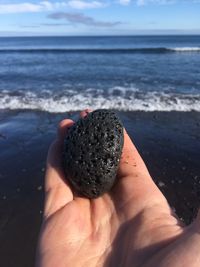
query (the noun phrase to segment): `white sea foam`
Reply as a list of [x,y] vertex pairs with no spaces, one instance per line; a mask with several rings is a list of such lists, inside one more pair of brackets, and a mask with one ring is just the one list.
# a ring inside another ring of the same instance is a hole
[[176,47],[174,48],[169,48],[169,50],[170,50],[178,52],[200,52],[200,47]]
[[51,92],[39,95],[31,92],[23,92],[15,94],[4,91],[0,93],[0,109],[21,110],[26,110],[24,109],[47,111],[52,113],[56,113],[81,110],[87,107],[93,109],[101,108],[122,110],[125,111],[196,111],[200,112],[200,94],[176,94],[161,92],[163,93],[153,92],[142,92],[136,89],[128,89],[117,87],[109,89],[106,94],[103,90],[89,89],[82,92],[74,91],[70,90],[58,95],[54,94],[53,96]]

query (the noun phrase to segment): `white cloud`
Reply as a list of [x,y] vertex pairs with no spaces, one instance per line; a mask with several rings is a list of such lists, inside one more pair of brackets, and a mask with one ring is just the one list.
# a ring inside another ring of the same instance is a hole
[[0,4],[0,13],[15,13],[32,12],[37,12],[41,11],[41,5],[38,5],[30,3],[22,3],[18,4]]
[[137,0],[136,2],[138,6],[143,6],[147,4],[158,4],[162,5],[175,3],[177,1],[175,0]]
[[81,0],[74,0],[58,2],[52,2],[45,0],[36,4],[27,2],[22,3],[8,4],[0,4],[0,14],[13,13],[18,13],[39,12],[45,12],[50,11],[63,10],[63,8],[84,9],[95,8],[99,8],[104,6],[106,5],[101,2],[97,1],[90,1],[92,2]]
[[[133,0],[134,4],[135,3],[137,4],[135,5],[142,6],[149,4],[157,4],[162,5],[175,3],[178,0]],[[122,5],[129,5],[131,2],[131,0],[118,0],[118,3]],[[192,0],[195,1],[200,1],[200,0]]]
[[47,1],[42,1],[44,2],[40,2],[41,7],[45,9],[46,10],[53,10],[53,4]]
[[[53,2],[53,0],[41,0],[40,2],[36,3],[27,2],[8,4],[10,3],[0,3],[0,14],[13,13],[21,13],[36,12],[40,12],[57,11],[69,8],[82,10],[85,9],[91,9],[105,7],[109,5],[109,1],[95,0],[65,0],[61,1]],[[137,4],[138,6],[142,6],[150,4],[158,4],[162,5],[167,4],[172,4],[176,2],[178,2],[178,0],[117,0],[119,4],[124,5],[124,6],[128,5],[132,2]],[[181,0],[185,2],[200,3],[200,0]]]
[[129,5],[131,1],[132,0],[119,0],[119,3],[122,5]]
[[88,2],[80,0],[72,0],[68,2],[68,4],[71,8],[78,9],[96,8],[99,8],[105,6],[102,2],[94,1]]
[[25,3],[7,4],[0,4],[0,13],[18,13],[31,12],[35,12],[50,11],[54,10],[54,8],[55,4],[53,4],[47,1],[43,1],[36,4],[25,2]]

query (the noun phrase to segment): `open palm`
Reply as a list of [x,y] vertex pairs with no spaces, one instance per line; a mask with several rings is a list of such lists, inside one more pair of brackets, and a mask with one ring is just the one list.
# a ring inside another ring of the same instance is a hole
[[[119,168],[118,173],[118,182],[109,193],[105,194],[101,197],[91,200],[75,196],[64,179],[64,176],[61,165],[61,150],[64,136],[67,130],[74,122],[70,120],[65,120],[60,123],[58,135],[57,139],[50,148],[47,161],[47,168],[45,180],[45,203],[43,223],[41,229],[37,252],[36,267],[120,267],[200,267],[200,217],[190,227],[183,227],[176,216],[172,212],[165,198],[156,186],[151,178],[145,165],[138,152],[126,132],[124,130],[124,146]],[[86,112],[82,112],[80,116],[85,116]]]

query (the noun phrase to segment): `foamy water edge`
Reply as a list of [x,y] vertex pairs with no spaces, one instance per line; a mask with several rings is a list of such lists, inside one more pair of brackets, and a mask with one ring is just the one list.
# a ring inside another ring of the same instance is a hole
[[175,94],[152,92],[148,92],[143,94],[136,91],[127,97],[124,95],[116,96],[111,93],[105,96],[104,94],[100,93],[92,95],[90,91],[82,93],[75,93],[68,96],[51,96],[53,95],[45,96],[39,96],[34,93],[26,92],[22,95],[11,95],[5,92],[0,94],[0,109],[19,110],[35,110],[46,111],[52,113],[62,113],[70,111],[76,111],[81,110],[85,108],[97,109],[101,108],[112,109],[123,111],[147,111],[145,112],[154,111],[196,111],[200,112],[200,94],[193,95]]

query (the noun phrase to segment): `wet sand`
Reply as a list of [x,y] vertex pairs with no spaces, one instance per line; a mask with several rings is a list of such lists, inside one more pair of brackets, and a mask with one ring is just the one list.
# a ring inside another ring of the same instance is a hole
[[[0,226],[0,250],[1,266],[12,267],[30,267],[34,266],[35,249],[41,222],[43,207],[43,201],[44,197],[43,186],[45,167],[45,162],[48,148],[55,136],[57,123],[62,119],[77,114],[51,114],[43,112],[37,112],[25,111],[21,112],[11,111],[0,111],[0,118]],[[169,203],[184,222],[188,224],[195,218],[200,201],[200,113],[192,112],[147,112],[120,112],[119,114],[127,130],[143,157],[154,180],[166,197]]]

